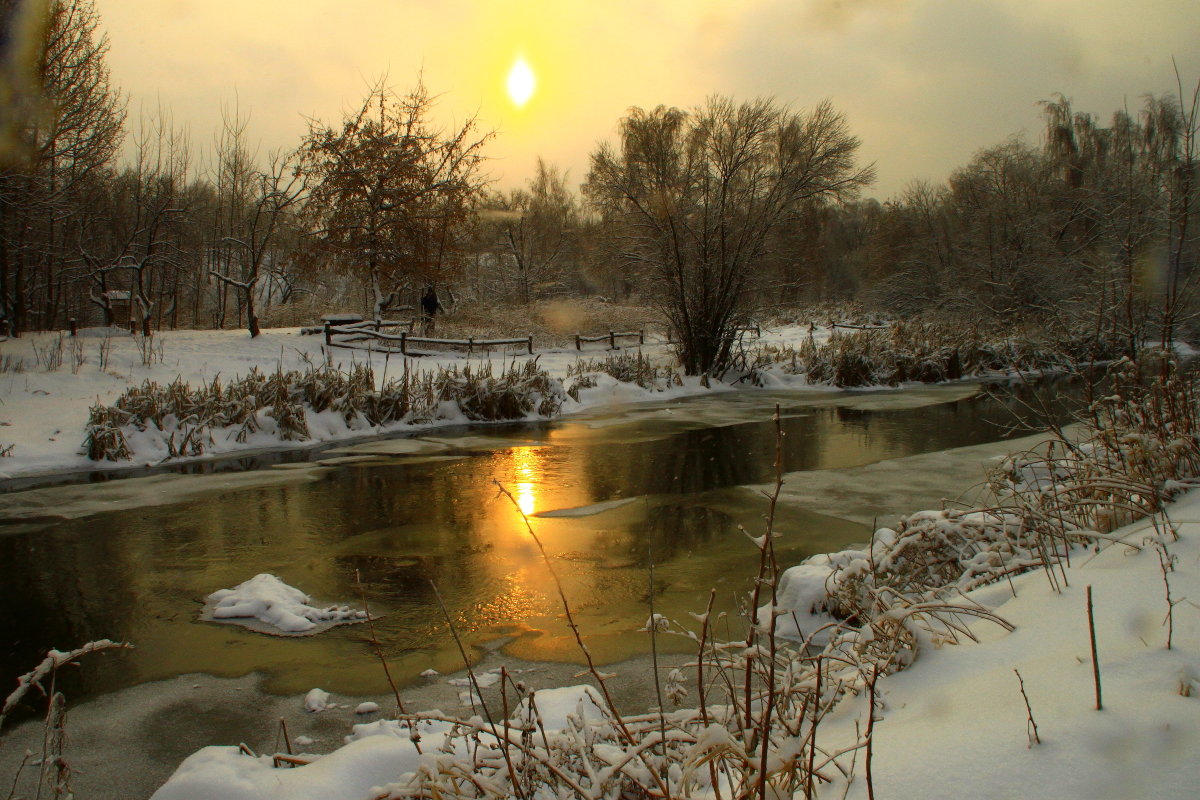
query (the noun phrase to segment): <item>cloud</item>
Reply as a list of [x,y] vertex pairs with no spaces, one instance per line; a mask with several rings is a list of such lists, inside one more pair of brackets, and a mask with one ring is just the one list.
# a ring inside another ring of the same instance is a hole
[[[862,157],[879,162],[878,196],[894,194],[912,178],[942,180],[976,151],[1022,131],[1035,138],[1041,127],[1037,101],[1061,91],[1074,99],[1077,108],[1104,115],[1145,93],[1174,90],[1171,55],[1178,57],[1185,84],[1200,76],[1200,52],[1193,46],[1198,30],[1192,0],[1040,0],[742,0],[658,0],[475,2],[471,0],[342,0],[337,5],[273,0],[97,0],[111,37],[113,76],[137,101],[162,99],[180,120],[192,120],[194,141],[206,144],[220,121],[220,107],[237,97],[265,148],[294,146],[305,129],[304,114],[331,122],[359,102],[369,85],[386,72],[399,90],[409,88],[420,71],[439,100],[438,113],[457,122],[477,113],[485,127],[500,129],[489,149],[508,186],[521,183],[541,154],[582,181],[595,141],[613,136],[617,122],[630,106],[694,106],[712,92],[746,98],[768,95],[802,107],[830,97],[863,141]],[[503,79],[519,51],[537,72],[538,92],[524,110],[514,110],[504,94]]]

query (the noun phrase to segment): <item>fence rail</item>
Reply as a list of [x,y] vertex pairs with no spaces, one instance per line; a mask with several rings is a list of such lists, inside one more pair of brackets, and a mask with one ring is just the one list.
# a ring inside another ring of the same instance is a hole
[[340,323],[334,322],[327,322],[320,326],[301,327],[300,331],[301,335],[314,335],[323,333],[326,327],[331,326],[340,330],[353,328],[370,329],[379,332],[383,328],[403,328],[412,333],[415,329],[416,319],[408,319],[406,320],[367,320],[355,322]]
[[[399,352],[405,355],[423,355],[427,353],[409,351],[411,346],[434,345],[448,348],[465,349],[470,355],[477,347],[487,351],[492,347],[524,345],[529,354],[533,353],[533,335],[521,338],[499,339],[443,339],[413,336],[407,331],[402,331],[398,334],[384,333],[378,330],[374,323],[357,323],[352,325],[336,326],[325,324],[324,331],[326,345],[333,347],[343,347],[351,349],[367,349],[354,345],[358,342],[379,342],[381,346],[369,348],[380,351]],[[333,340],[334,335],[343,337],[337,341]]]
[[890,330],[891,326],[886,324],[882,325],[864,325],[845,323],[832,323],[830,326],[831,330],[839,328],[868,331],[881,330]]
[[624,338],[637,338],[639,346],[645,343],[645,336],[644,331],[622,332],[618,332],[610,331],[609,333],[596,336],[584,336],[580,334],[575,334],[575,342],[577,350],[582,350],[582,343],[592,343],[604,341],[608,341],[610,349],[617,349],[617,339]]

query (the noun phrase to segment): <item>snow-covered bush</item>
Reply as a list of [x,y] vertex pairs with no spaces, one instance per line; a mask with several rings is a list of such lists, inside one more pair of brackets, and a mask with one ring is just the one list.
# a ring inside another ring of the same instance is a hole
[[577,395],[579,389],[596,386],[594,375],[602,373],[609,375],[621,382],[635,384],[645,389],[660,390],[665,389],[675,374],[672,367],[655,363],[640,351],[608,354],[602,359],[580,359],[575,364],[568,367],[567,376],[575,379],[568,391]]
[[460,370],[456,367],[440,370],[433,380],[433,386],[438,402],[453,401],[469,420],[484,421],[522,419],[535,413],[540,416],[551,417],[559,412],[565,394],[561,384],[538,365],[536,358],[519,364],[514,361],[498,376],[494,376],[491,361],[473,370],[468,364]]
[[1104,533],[1160,510],[1163,503],[1179,490],[1191,487],[1200,471],[1200,391],[1194,378],[1181,376],[1174,361],[1161,355],[1134,362],[1123,358],[1111,367],[1105,395],[1093,401],[1084,417],[1087,433],[1078,441],[1056,440],[1035,452],[1014,455],[992,476],[992,490],[998,501],[1028,520],[1053,527],[1056,535],[1068,538],[1089,532]]
[[126,460],[133,456],[130,440],[137,434],[153,433],[154,445],[166,451],[167,457],[202,455],[218,431],[241,442],[262,430],[283,441],[304,441],[310,439],[310,415],[333,411],[350,428],[375,428],[393,424],[426,422],[453,410],[469,419],[483,421],[521,419],[534,415],[549,417],[558,414],[565,394],[560,384],[534,361],[513,364],[495,376],[489,362],[480,367],[451,368],[412,376],[407,372],[377,388],[375,373],[368,364],[355,365],[346,373],[329,367],[265,374],[254,368],[245,376],[223,385],[219,377],[195,389],[178,378],[165,387],[149,380],[124,392],[112,406],[92,406],[84,445],[91,459]]
[[[955,602],[972,589],[1030,569],[1042,568],[1055,584],[1055,572],[1075,548],[1106,543],[1109,531],[1160,511],[1172,494],[1195,485],[1200,471],[1200,393],[1194,380],[1182,378],[1170,359],[1149,358],[1141,363],[1120,360],[1110,371],[1107,394],[1093,403],[1085,416],[1085,433],[1075,441],[1057,437],[1038,449],[1010,456],[989,477],[990,506],[968,510],[922,511],[903,518],[896,527],[877,530],[866,547],[817,556],[783,573],[779,588],[780,603],[808,618],[865,629],[932,604]],[[795,618],[784,619],[782,632],[790,637],[804,634]]]

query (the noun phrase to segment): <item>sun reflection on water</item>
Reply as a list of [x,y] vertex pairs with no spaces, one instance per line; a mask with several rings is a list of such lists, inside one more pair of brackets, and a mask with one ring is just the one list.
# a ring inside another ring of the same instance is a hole
[[521,511],[525,516],[531,516],[537,509],[537,483],[540,482],[541,474],[538,456],[534,447],[525,447],[512,450],[513,464],[513,469],[516,479],[514,496]]

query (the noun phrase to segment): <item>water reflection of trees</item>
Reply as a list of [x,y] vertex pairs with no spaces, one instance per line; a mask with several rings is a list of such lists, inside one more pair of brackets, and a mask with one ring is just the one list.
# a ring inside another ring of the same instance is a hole
[[648,567],[651,557],[657,565],[706,547],[719,537],[736,533],[736,522],[726,514],[703,505],[669,503],[650,507],[646,512],[644,529],[630,532],[628,537],[622,542],[622,552],[630,561],[632,566],[642,569]]
[[[942,404],[895,410],[862,409],[845,406],[785,409],[782,422],[784,466],[786,472],[859,466],[888,458],[993,441],[1007,433],[1005,426],[1016,420],[1010,408],[1024,400],[983,396]],[[724,487],[770,482],[774,475],[775,433],[770,410],[763,408],[763,420],[712,428],[686,429],[664,435],[660,428],[656,439],[606,451],[597,445],[599,452],[580,459],[592,495],[597,501],[642,494],[691,494]],[[1062,418],[1066,416],[1071,397],[1060,392],[1049,407]],[[1019,387],[1026,394],[1033,390]]]

